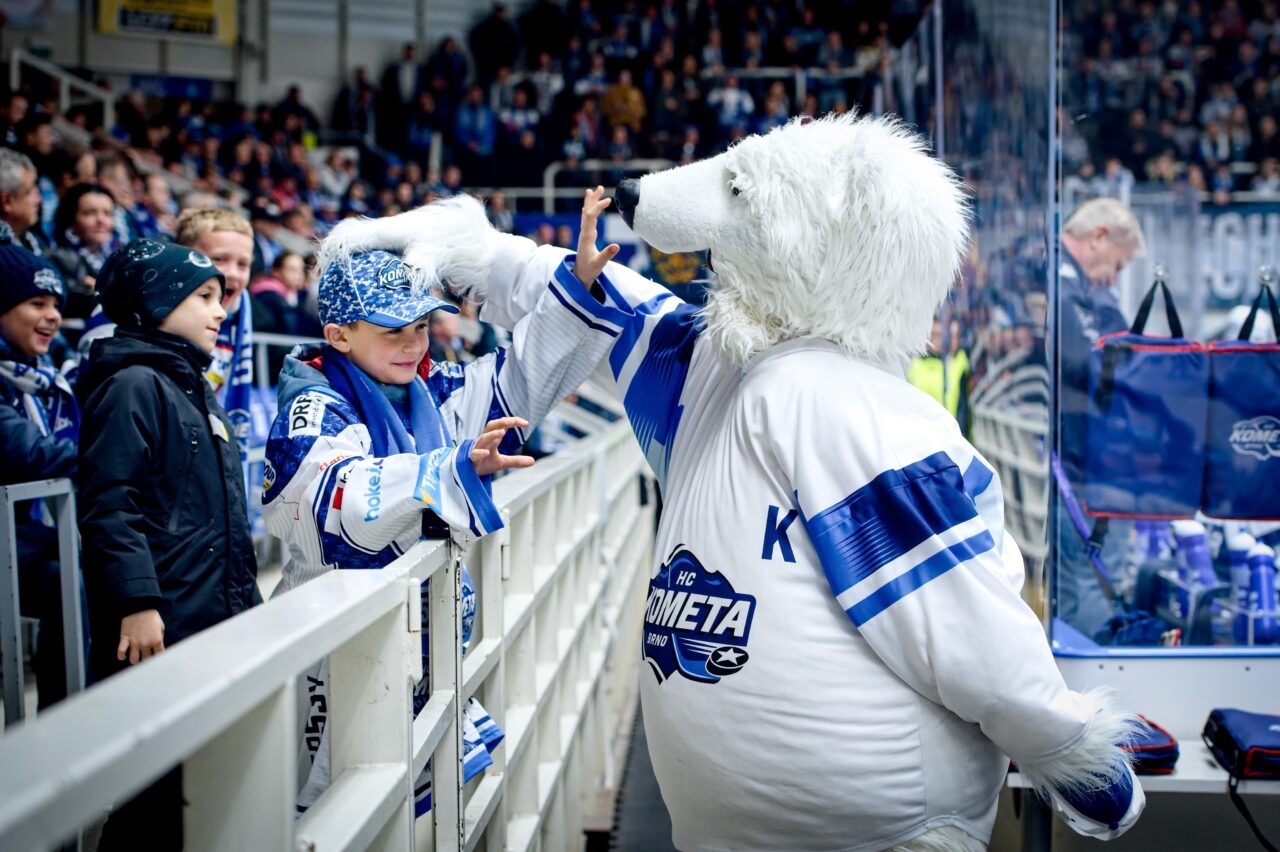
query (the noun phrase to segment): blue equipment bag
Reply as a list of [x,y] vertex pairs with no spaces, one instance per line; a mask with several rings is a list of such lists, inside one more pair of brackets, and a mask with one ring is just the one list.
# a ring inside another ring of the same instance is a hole
[[[1172,519],[1193,517],[1201,504],[1209,372],[1207,351],[1201,343],[1186,338],[1165,281],[1157,279],[1142,301],[1130,331],[1100,336],[1090,355],[1089,395],[1084,494],[1085,510],[1094,517]],[[1163,294],[1171,338],[1143,334],[1158,289]]]
[[1228,793],[1232,802],[1244,818],[1262,847],[1269,852],[1277,852],[1277,847],[1264,836],[1237,789],[1240,781],[1248,779],[1280,779],[1280,716],[1252,713],[1236,709],[1219,708],[1212,710],[1202,732],[1202,739],[1218,762],[1228,773]]
[[1274,328],[1280,332],[1280,312],[1270,286],[1263,285],[1236,340],[1216,342],[1208,348],[1211,370],[1203,512],[1210,517],[1252,520],[1280,520],[1280,343],[1252,343],[1250,339],[1257,314],[1265,296]]

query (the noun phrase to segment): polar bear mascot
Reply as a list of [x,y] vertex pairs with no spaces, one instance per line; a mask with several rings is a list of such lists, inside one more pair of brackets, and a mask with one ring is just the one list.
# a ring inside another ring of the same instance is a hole
[[746,138],[721,155],[619,185],[614,201],[641,238],[666,252],[709,250],[716,278],[705,307],[696,309],[626,267],[611,262],[589,290],[573,274],[575,255],[489,230],[478,203],[458,200],[378,222],[346,225],[341,239],[399,249],[486,302],[481,317],[511,329],[548,288],[584,322],[616,337],[605,366],[665,497],[643,626],[642,707],[652,761],[681,850],[966,850],[986,847],[1010,757],[1076,831],[1100,838],[1118,837],[1137,820],[1145,801],[1122,749],[1134,723],[1102,694],[1069,691],[1055,666],[1042,626],[1019,595],[1025,569],[1016,545],[1004,531],[1001,483],[943,408],[904,380],[904,366],[923,346],[968,245],[968,210],[958,179],[895,120],[845,117],[793,121],[765,135]]

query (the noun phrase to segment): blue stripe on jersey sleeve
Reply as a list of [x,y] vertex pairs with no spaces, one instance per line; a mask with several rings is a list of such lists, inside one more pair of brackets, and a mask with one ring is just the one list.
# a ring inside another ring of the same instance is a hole
[[938,552],[878,589],[848,609],[848,615],[859,628],[873,617],[915,590],[960,564],[991,549],[995,545],[991,535],[986,530]]
[[[661,447],[661,469],[655,466],[655,473],[665,480],[665,467],[684,409],[679,403],[689,372],[693,351],[703,324],[695,307],[682,303],[658,318],[651,329],[642,359],[628,387],[624,389],[623,403],[634,432],[641,447],[652,464],[658,459],[657,446]],[[617,377],[622,364],[611,364]]]
[[[945,452],[939,452],[905,467],[886,471],[841,501],[804,521],[833,593],[839,595],[931,538],[978,516],[972,499],[965,494],[961,473]],[[916,584],[906,577],[898,588],[899,598],[954,566],[944,558],[915,574]],[[893,600],[889,600],[873,610],[879,612]]]
[[455,453],[454,467],[457,474],[457,481],[463,492],[470,511],[478,528],[472,529],[475,534],[482,535],[501,529],[504,524],[501,516],[492,500],[491,477],[480,477],[470,459],[470,453],[474,445],[474,440],[464,440],[458,447]]
[[578,279],[574,273],[572,265],[577,255],[568,255],[556,268],[548,288],[557,300],[572,314],[591,328],[616,337],[627,320],[627,314],[617,308],[599,302]]
[[976,455],[966,469],[963,476],[964,491],[975,501],[990,485],[994,477],[992,470],[985,465]]

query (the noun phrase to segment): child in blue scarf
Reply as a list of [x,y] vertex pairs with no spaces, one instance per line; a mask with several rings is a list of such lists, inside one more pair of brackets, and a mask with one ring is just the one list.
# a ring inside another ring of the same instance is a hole
[[[289,546],[279,593],[335,569],[375,569],[387,566],[420,539],[446,537],[451,529],[480,537],[504,525],[491,494],[490,475],[534,463],[530,457],[514,454],[527,438],[527,428],[587,378],[610,347],[617,332],[593,319],[602,308],[587,289],[617,247],[597,253],[593,244],[580,259],[575,279],[556,290],[543,281],[536,307],[513,330],[513,345],[466,365],[432,363],[429,357],[428,314],[456,308],[430,294],[432,284],[493,262],[495,234],[474,199],[460,197],[387,220],[343,223],[321,248],[322,267],[318,303],[326,344],[299,348],[287,358],[279,382],[279,411],[268,438],[263,501],[267,528]],[[464,709],[462,772],[468,780],[492,763],[490,754],[504,734],[474,699]],[[298,806],[307,809],[329,784],[327,734],[304,736],[299,766],[307,775]],[[300,697],[306,716],[299,731],[325,730],[327,665],[309,674]],[[412,232],[419,241],[451,244],[435,256],[448,258],[431,266],[413,265],[383,248],[403,249],[389,232]],[[464,569],[462,598],[463,646],[469,641],[476,615],[476,594]],[[416,783],[416,811],[420,816],[431,806],[426,774]],[[595,197],[583,210],[593,223],[608,202]],[[427,698],[425,677],[415,692],[413,712],[419,713]]]
[[[18,245],[0,245],[0,459],[0,485],[75,475],[80,412],[70,386],[47,354],[61,324],[64,293],[62,278],[47,262]],[[17,549],[22,613],[40,621],[35,665],[40,710],[67,695],[57,538],[53,518],[43,501],[18,505],[16,515]]]

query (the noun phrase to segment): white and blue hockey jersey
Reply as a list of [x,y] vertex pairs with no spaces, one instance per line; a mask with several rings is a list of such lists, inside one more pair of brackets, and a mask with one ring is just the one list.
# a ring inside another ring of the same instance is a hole
[[[422,537],[423,512],[430,512],[454,528],[480,536],[501,528],[503,521],[492,501],[488,479],[479,477],[469,458],[471,446],[489,420],[509,416],[523,416],[533,426],[563,397],[574,390],[590,375],[613,343],[613,334],[592,322],[572,305],[591,297],[575,277],[549,286],[545,280],[526,313],[512,327],[512,345],[465,365],[433,363],[424,385],[443,418],[449,443],[436,449],[374,457],[370,432],[353,405],[332,389],[318,363],[322,350],[299,348],[286,361],[280,383],[280,410],[267,443],[263,502],[267,528],[288,546],[277,595],[334,569],[375,569],[387,566]],[[308,808],[329,784],[327,740],[327,664],[306,673],[299,691],[301,744],[299,766],[304,782],[298,805]],[[464,707],[463,751],[464,775],[469,778],[490,763],[488,753],[502,733],[475,701]],[[462,609],[464,646],[476,614],[476,596],[464,571]],[[526,442],[526,430],[512,429],[504,438],[499,450],[509,455]],[[417,781],[417,812],[429,807],[429,775]],[[426,695],[426,678],[415,692],[414,711],[420,710]]]
[[[947,825],[985,842],[989,837],[1009,757],[1031,764],[1059,757],[1080,742],[1092,720],[1087,700],[1067,689],[1051,657],[1040,622],[1019,596],[1024,568],[1015,544],[1003,532],[1001,484],[990,467],[962,437],[952,416],[888,366],[859,361],[822,339],[802,338],[767,349],[741,369],[727,366],[704,339],[696,310],[626,267],[610,264],[601,280],[607,304],[579,298],[573,307],[616,338],[606,362],[638,439],[661,484],[664,503],[644,617],[643,715],[652,760],[680,849],[883,849]],[[566,287],[572,278],[564,251],[507,242],[495,272],[495,291],[481,316],[503,325],[519,320],[549,276]]]

